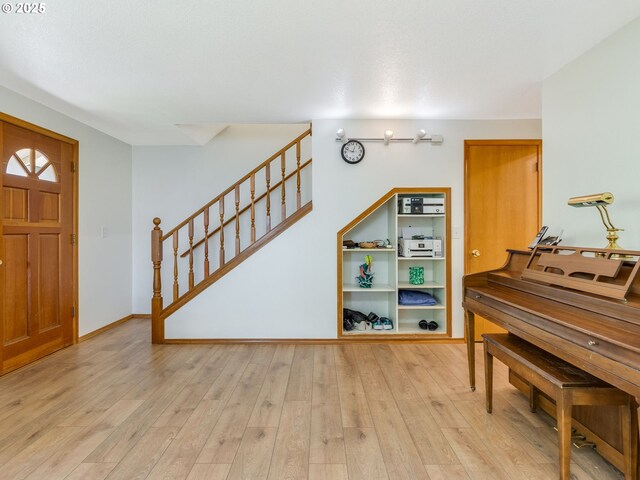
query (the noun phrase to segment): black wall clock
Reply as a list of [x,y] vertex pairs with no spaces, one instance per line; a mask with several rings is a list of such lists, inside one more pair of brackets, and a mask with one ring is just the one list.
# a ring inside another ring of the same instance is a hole
[[364,158],[365,152],[364,146],[361,142],[357,140],[352,139],[345,143],[342,147],[341,152],[342,159],[346,162],[350,164],[355,164],[360,162]]

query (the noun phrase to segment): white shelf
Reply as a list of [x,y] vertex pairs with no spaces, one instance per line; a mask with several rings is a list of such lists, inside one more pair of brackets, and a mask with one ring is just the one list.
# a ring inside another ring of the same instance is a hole
[[343,252],[394,252],[397,250],[394,248],[361,248],[357,247],[359,248],[353,248],[349,249],[343,248]]
[[401,334],[414,334],[435,335],[439,334],[441,335],[446,332],[440,331],[440,327],[436,330],[431,331],[426,329],[421,329],[416,323],[414,326],[413,322],[401,322],[399,326],[398,332]]
[[404,282],[398,282],[398,289],[443,289],[447,287],[442,284],[436,283],[438,282],[425,281],[424,284],[416,285]]
[[400,218],[430,218],[439,217],[444,218],[446,214],[398,214],[399,219]]
[[398,310],[443,310],[447,308],[445,306],[440,304],[435,304],[437,305],[429,306],[407,305],[398,305]]
[[375,285],[371,288],[362,288],[355,284],[343,284],[343,289],[342,287],[343,292],[360,292],[364,293],[383,292],[394,292],[397,290],[393,286],[389,285]]
[[367,330],[361,331],[363,330],[358,330],[344,331],[343,334],[346,335],[382,335],[395,334],[399,332],[395,328],[391,330]]
[[441,260],[445,260],[445,257],[398,257],[399,262],[400,261],[428,261]]

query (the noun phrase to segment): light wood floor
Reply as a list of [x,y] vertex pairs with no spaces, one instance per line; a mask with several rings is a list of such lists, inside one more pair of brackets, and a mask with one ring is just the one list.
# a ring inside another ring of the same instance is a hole
[[[506,369],[497,362],[493,416],[485,413],[482,371],[474,394],[467,387],[464,345],[350,345],[346,346],[238,345],[149,345],[149,321],[136,320],[55,354],[34,365],[0,378],[0,479],[71,479],[78,480],[125,479],[299,479],[322,480],[420,479],[443,480],[470,479],[557,479],[557,437],[547,416],[529,413],[526,400],[506,382]],[[572,472],[576,479],[622,479],[620,474],[590,449],[573,450]]]

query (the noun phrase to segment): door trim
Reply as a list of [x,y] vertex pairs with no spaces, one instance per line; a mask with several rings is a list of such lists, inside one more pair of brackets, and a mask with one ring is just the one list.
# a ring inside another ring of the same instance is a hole
[[[72,150],[72,160],[74,167],[74,171],[72,177],[72,195],[73,199],[72,232],[76,240],[72,250],[72,300],[75,310],[75,314],[72,319],[72,344],[78,343],[79,305],[78,242],[79,178],[79,142],[74,139],[4,113],[0,111],[0,121],[30,130],[34,132],[60,141],[69,144]],[[0,135],[0,151],[2,151],[2,138]],[[0,358],[2,358],[1,352],[0,350]],[[0,218],[0,227],[2,221]]]
[[467,271],[468,253],[470,249],[468,228],[470,220],[469,217],[469,183],[468,179],[469,169],[469,147],[476,146],[524,146],[528,145],[537,147],[537,153],[538,167],[537,171],[538,203],[537,207],[538,215],[538,228],[541,228],[542,218],[542,139],[515,139],[513,140],[465,140],[464,143],[464,254],[463,271],[465,275]]

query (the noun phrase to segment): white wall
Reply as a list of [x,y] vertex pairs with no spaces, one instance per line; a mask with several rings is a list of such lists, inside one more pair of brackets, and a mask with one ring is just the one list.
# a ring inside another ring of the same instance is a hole
[[611,191],[616,198],[609,210],[613,225],[626,230],[620,233],[619,243],[623,248],[640,250],[640,218],[638,211],[640,200],[640,58],[638,50],[640,43],[640,18],[632,22],[543,82],[544,193],[543,198],[543,222],[556,229],[565,228],[565,245],[605,247],[605,229],[595,208],[575,208],[567,206],[567,199],[573,196]]
[[[131,210],[132,193],[131,172],[131,147],[126,144],[5,88],[0,87],[0,111],[75,139],[79,142],[79,334],[83,335],[121,318],[131,314],[131,268],[132,254],[131,239],[132,235]],[[100,237],[101,225],[107,228],[107,238]]]
[[[166,338],[335,338],[337,315],[336,277],[337,273],[336,232],[394,186],[452,186],[452,226],[463,228],[463,143],[465,139],[541,138],[540,120],[500,121],[430,121],[408,120],[363,121],[320,120],[313,122],[313,212],[168,319],[166,326]],[[421,127],[429,132],[444,135],[444,145],[402,143],[385,146],[380,143],[366,143],[366,158],[358,165],[349,165],[342,161],[334,135],[338,128],[344,128],[350,137],[380,137],[385,129],[392,129],[397,137],[411,137]],[[455,337],[462,337],[461,280],[463,272],[463,237],[452,241],[453,331]],[[142,242],[148,243],[149,228],[152,212],[145,214]],[[135,179],[144,163],[138,163],[140,150],[134,150]],[[150,276],[150,262],[146,252],[144,275]],[[156,149],[156,157],[164,157],[162,149]],[[134,192],[138,189],[139,181],[134,179]],[[151,165],[149,157],[143,165]]]
[[[152,266],[150,258],[150,232],[153,226],[152,219],[158,216],[162,221],[161,227],[166,232],[231,185],[309,128],[309,124],[295,124],[283,125],[274,124],[270,125],[232,125],[204,146],[133,146],[133,221],[134,225],[133,306],[136,313],[150,313]],[[172,275],[172,251],[165,251],[164,276],[164,296],[171,292]],[[279,160],[271,165],[272,186],[280,179]],[[307,139],[303,144],[309,151],[302,150],[302,161],[310,157],[311,142]],[[218,225],[218,207],[214,206],[210,220],[211,225]],[[229,256],[233,250],[233,235],[227,233],[227,251]],[[231,197],[227,199],[227,212],[232,210]],[[187,235],[181,234],[181,253]],[[212,247],[212,263],[218,258]],[[274,215],[279,211],[279,203],[274,205]],[[185,277],[181,275],[180,284],[186,285]],[[295,156],[295,149],[291,149],[290,154]],[[255,187],[260,188],[259,179]],[[243,198],[248,193],[243,191]],[[198,274],[202,271],[196,267]]]

